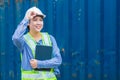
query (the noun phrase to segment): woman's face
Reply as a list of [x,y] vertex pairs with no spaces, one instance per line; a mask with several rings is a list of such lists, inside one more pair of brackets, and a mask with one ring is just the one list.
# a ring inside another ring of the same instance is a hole
[[29,27],[30,31],[35,32],[40,32],[42,30],[43,26],[43,18],[39,16],[36,16],[30,20]]

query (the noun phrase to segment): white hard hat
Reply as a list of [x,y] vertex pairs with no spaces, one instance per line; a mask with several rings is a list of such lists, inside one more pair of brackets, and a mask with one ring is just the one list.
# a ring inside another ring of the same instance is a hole
[[41,10],[36,7],[32,7],[31,10],[32,11],[33,11],[38,15],[43,16],[44,19],[45,17],[47,16],[43,14]]

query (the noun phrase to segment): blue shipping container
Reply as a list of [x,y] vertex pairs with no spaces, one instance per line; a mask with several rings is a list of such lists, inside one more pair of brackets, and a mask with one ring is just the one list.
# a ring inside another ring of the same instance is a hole
[[120,80],[120,0],[0,0],[0,54],[0,80],[20,80],[21,73],[20,70],[21,61],[20,60],[20,55],[18,49],[13,45],[12,40],[12,36],[17,26],[24,17],[25,13],[27,9],[33,6],[37,6],[39,8],[46,14],[46,18],[44,20],[44,26],[43,31],[47,31],[55,37],[61,52],[62,57],[63,61],[61,66],[59,67],[62,74],[58,76],[58,80]]

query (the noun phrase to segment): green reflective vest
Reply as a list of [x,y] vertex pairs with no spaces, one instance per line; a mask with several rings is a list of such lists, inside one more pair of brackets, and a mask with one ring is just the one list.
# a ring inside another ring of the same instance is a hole
[[[50,70],[52,71],[37,71],[33,70],[29,71],[21,70],[22,72],[22,80],[57,80],[53,71],[53,69]],[[32,50],[32,54],[35,55],[35,51],[36,43],[32,36],[31,37],[30,33],[26,33],[28,34],[24,35],[25,40],[28,45],[31,49]],[[49,46],[53,46],[52,45],[49,34],[47,33],[40,33],[42,36],[43,45]]]

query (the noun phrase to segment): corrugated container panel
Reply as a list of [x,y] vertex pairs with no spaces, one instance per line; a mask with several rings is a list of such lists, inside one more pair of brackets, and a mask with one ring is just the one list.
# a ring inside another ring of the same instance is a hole
[[[5,40],[6,39],[5,36],[5,30],[4,32],[5,26],[4,28],[5,24],[4,25],[5,21],[4,23],[5,19],[5,12],[3,11],[5,11],[3,7],[0,7],[0,12],[1,10],[0,17],[0,28],[1,26],[0,36],[2,36],[2,38],[0,40],[0,44],[1,46],[2,45],[1,47],[0,45],[0,49],[1,53],[0,51],[1,55],[0,60],[1,67],[0,68],[1,73],[0,71],[0,76],[1,76],[3,77],[0,77],[1,79],[2,80],[2,79],[5,80],[5,69],[6,71],[5,66],[2,66],[7,64],[5,64],[6,62],[6,56],[5,49],[5,45],[4,45],[1,44],[3,43],[5,44],[6,43]],[[2,4],[2,3],[1,2],[1,4]],[[2,23],[2,24],[1,25],[1,23]]]
[[[78,25],[82,27],[79,27],[79,32],[78,30],[79,34],[77,34],[79,37],[79,42],[78,40],[79,44],[78,43],[79,46],[77,52],[78,55],[76,55],[76,58],[79,54],[78,62],[77,60],[76,66],[77,68],[76,73],[78,77],[78,80],[81,80],[79,79],[84,80],[86,79],[86,67],[87,69],[86,64],[87,61],[86,52],[87,54],[86,49],[87,49],[86,46],[86,36],[87,38],[86,33],[86,26],[85,28],[87,21],[86,22],[87,18],[86,20],[87,16],[85,16],[86,14],[87,9],[85,8],[88,6],[85,6],[87,2],[88,1],[82,0],[77,0],[80,2],[76,2],[80,4],[76,4],[79,6],[77,6],[78,8],[77,12],[78,18],[76,15],[77,21],[77,23],[76,27]],[[76,48],[74,43],[73,42],[74,46],[74,50]],[[74,32],[77,32],[75,30],[74,28]],[[73,70],[74,72],[74,67]],[[74,59],[73,60],[74,62]]]
[[20,55],[18,50],[13,44],[11,39],[14,32],[17,26],[24,17],[26,10],[32,6],[36,6],[42,10],[42,12],[47,16],[44,20],[44,26],[43,31],[47,31],[55,37],[61,52],[62,57],[63,61],[62,65],[60,67],[61,75],[58,76],[58,80],[120,80],[120,68],[119,70],[120,64],[120,7],[119,9],[120,1],[118,0],[85,0],[0,0],[0,37],[1,35],[0,44],[0,80],[21,80],[20,75],[21,77],[20,70]]
[[100,6],[101,8],[100,1],[102,0],[90,1],[88,0],[88,35],[87,33],[88,37],[88,41],[87,39],[88,45],[87,44],[88,48],[88,60],[87,64],[88,62],[87,67],[88,65],[87,72],[87,76],[88,76],[87,80],[101,80],[101,75],[100,77],[101,72],[100,65],[101,64],[100,61],[100,53],[99,55],[100,46],[101,42],[100,44],[100,38],[101,34],[100,29],[100,8],[101,10]]
[[116,38],[116,44],[117,52],[116,50],[117,55],[116,62],[117,60],[116,64],[117,62],[116,66],[117,64],[117,79],[120,79],[119,75],[120,77],[120,68],[119,70],[120,64],[120,26],[119,28],[120,24],[120,10],[119,6],[120,4],[120,0],[117,0],[117,4],[116,5],[117,11],[116,16],[117,14],[117,19],[116,23],[117,25]]
[[117,76],[116,71],[116,57],[117,59],[116,50],[116,16],[117,18],[116,13],[116,2],[115,0],[111,0],[108,2],[109,1],[104,1],[104,24],[105,22],[104,27],[104,32],[103,30],[104,34],[104,44],[103,42],[104,47],[103,52],[104,50],[103,54],[104,58],[103,62],[105,63],[103,65],[104,69],[103,71],[104,75],[104,80],[118,80],[116,74]]
[[85,1],[81,0],[74,0],[70,3],[73,5],[69,5],[72,7],[69,9],[72,9],[72,11],[70,10],[72,14],[70,15],[71,21],[71,32],[70,30],[71,34],[70,36],[71,36],[70,42],[71,44],[70,50],[71,48],[71,52],[72,64],[71,62],[72,66],[71,64],[72,68],[72,70],[71,77],[72,75],[71,79],[74,80],[78,80],[80,79],[85,80],[85,54],[82,53],[84,53],[85,45],[85,30],[84,23],[85,25],[84,18],[85,14],[84,13],[85,8],[84,7]]
[[63,80],[61,79],[66,80],[70,80],[71,78],[71,62],[70,58],[71,54],[70,52],[70,48],[69,48],[71,44],[70,45],[71,36],[68,35],[70,35],[71,25],[70,26],[69,21],[71,14],[69,5],[70,7],[71,5],[70,6],[71,2],[67,0],[63,1],[65,0],[58,0],[58,1],[56,0],[55,15],[55,22],[54,31],[55,31],[54,33],[56,37],[57,42],[58,40],[58,45],[61,45],[59,46],[65,50],[64,52],[63,50],[63,60],[62,69],[60,69],[64,71],[61,71],[61,76],[67,75],[65,76],[67,77],[62,77],[59,79]]

